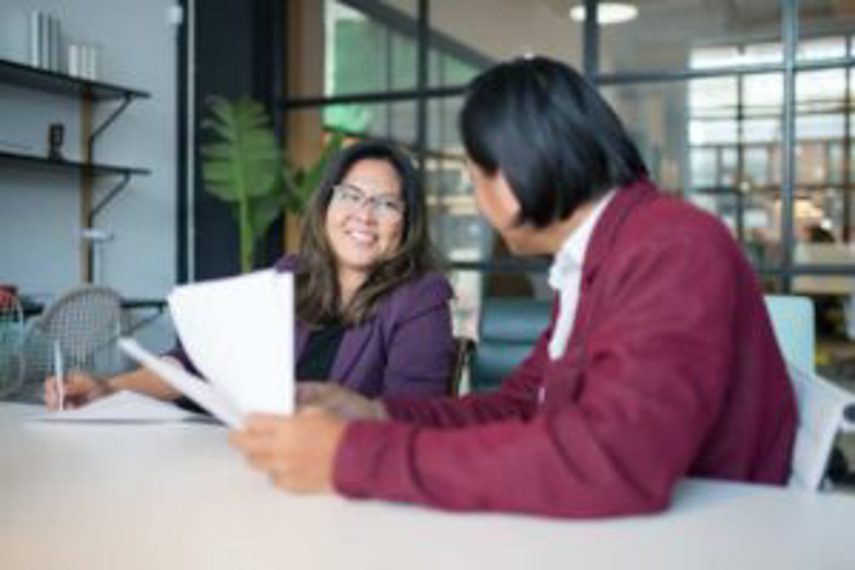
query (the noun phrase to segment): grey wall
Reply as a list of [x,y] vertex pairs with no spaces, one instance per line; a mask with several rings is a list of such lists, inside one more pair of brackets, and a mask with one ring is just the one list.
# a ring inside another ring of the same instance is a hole
[[[151,92],[151,98],[135,102],[99,140],[94,152],[97,162],[141,166],[151,170],[150,176],[134,178],[124,192],[109,205],[98,218],[95,226],[115,233],[115,239],[104,248],[102,281],[127,297],[162,297],[175,284],[176,246],[176,29],[168,23],[166,11],[174,0],[3,0],[0,4],[0,58],[24,62],[28,59],[28,21],[30,10],[46,11],[60,17],[65,38],[101,45],[99,79]],[[2,167],[0,171],[0,282],[15,283],[23,293],[44,296],[55,295],[79,283],[79,179],[73,175],[51,175]],[[78,102],[71,98],[0,85],[0,149],[12,145],[41,156],[46,153],[46,126],[53,121],[66,124],[65,155],[70,158],[80,158]],[[96,111],[96,126],[114,107],[115,103],[104,103]],[[96,196],[102,196],[113,181],[99,181]]]
[[[152,170],[151,176],[134,178],[126,190],[98,218],[95,226],[114,232],[115,240],[104,251],[103,282],[132,297],[162,296],[175,282],[176,74],[175,29],[167,23],[166,11],[172,0],[71,0],[4,0],[0,5],[0,58],[27,62],[29,12],[37,8],[60,17],[64,36],[101,45],[100,80],[128,86],[151,92],[152,98],[135,102],[100,139],[94,152],[98,162],[143,166]],[[79,283],[78,244],[79,181],[75,176],[53,175],[3,168],[0,172],[0,281],[16,283],[24,292],[53,294]],[[45,154],[47,124],[56,121],[66,124],[65,155],[79,159],[79,104],[71,98],[1,85],[0,90],[0,143],[15,143],[36,154]],[[104,103],[96,111],[96,125],[116,104]],[[110,181],[101,181],[98,186],[102,193],[111,186]]]

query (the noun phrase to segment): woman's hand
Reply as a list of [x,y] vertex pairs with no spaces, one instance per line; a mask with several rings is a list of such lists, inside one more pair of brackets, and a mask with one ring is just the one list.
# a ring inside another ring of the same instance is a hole
[[333,470],[336,451],[346,428],[344,421],[319,408],[306,408],[290,417],[265,414],[254,414],[249,417],[244,431],[232,431],[229,437],[230,443],[245,455],[248,462],[255,468],[269,475],[276,486],[285,490],[297,493],[310,493],[331,492],[333,488]]
[[[107,382],[99,381],[86,374],[79,372],[73,372],[64,377],[63,384],[65,394],[64,399],[64,407],[68,409],[77,408],[115,392],[114,388]],[[46,407],[51,410],[59,410],[59,394],[56,377],[51,376],[46,379],[44,385],[44,396]]]
[[297,408],[310,406],[322,408],[344,419],[350,420],[357,419],[368,419],[387,420],[388,416],[381,400],[372,400],[336,384],[319,382],[302,382],[297,384]]

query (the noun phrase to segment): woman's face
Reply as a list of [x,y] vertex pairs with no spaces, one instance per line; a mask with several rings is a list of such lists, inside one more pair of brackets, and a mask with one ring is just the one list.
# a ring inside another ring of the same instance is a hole
[[518,224],[517,220],[521,207],[501,170],[497,170],[493,175],[489,175],[474,162],[468,159],[467,164],[470,178],[473,185],[476,202],[481,213],[495,230],[499,233],[512,253],[519,254],[543,254],[532,239],[537,230],[527,224]]
[[339,271],[346,270],[366,273],[380,260],[389,257],[400,247],[404,224],[404,204],[400,180],[397,172],[389,162],[381,159],[362,159],[352,165],[344,177],[335,188],[327,210],[325,222],[327,238],[331,246]]

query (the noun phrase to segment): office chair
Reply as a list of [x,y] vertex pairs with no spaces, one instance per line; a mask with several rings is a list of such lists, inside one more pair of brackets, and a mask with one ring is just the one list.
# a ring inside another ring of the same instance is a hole
[[18,392],[23,381],[22,346],[24,333],[22,308],[16,296],[6,290],[0,290],[0,398],[4,398]]
[[816,345],[815,334],[814,306],[809,298],[795,295],[766,295],[764,297],[778,344],[785,359],[802,370],[812,373],[815,371],[815,349]]
[[814,306],[808,297],[781,295],[766,295],[765,299],[776,337],[788,367],[788,372],[796,394],[799,421],[791,464],[791,475],[788,486],[817,491],[823,487],[832,458],[837,457],[836,468],[838,478],[850,478],[844,456],[833,447],[837,436],[841,431],[853,431],[855,427],[855,395],[835,385],[815,374],[815,349]]
[[79,371],[98,376],[112,375],[121,370],[123,362],[116,348],[116,341],[125,329],[120,295],[107,287],[83,286],[65,294],[49,305],[41,315],[33,320],[26,330],[24,346],[24,399],[39,399],[44,379],[54,373],[56,350],[60,351],[65,371]]
[[789,486],[809,490],[820,490],[823,486],[830,461],[833,453],[836,437],[841,430],[852,429],[852,425],[845,419],[855,411],[855,394],[848,392],[817,375],[803,370],[790,363],[787,368],[796,393],[799,419],[792,459]]
[[552,302],[525,298],[491,298],[484,301],[479,322],[479,339],[471,357],[470,372],[470,382],[472,391],[486,391],[498,388],[502,380],[527,356],[540,334],[546,327],[550,319]]
[[447,394],[455,397],[460,395],[460,387],[463,376],[468,366],[471,354],[475,347],[475,343],[473,339],[465,336],[454,336],[455,354],[447,388]]

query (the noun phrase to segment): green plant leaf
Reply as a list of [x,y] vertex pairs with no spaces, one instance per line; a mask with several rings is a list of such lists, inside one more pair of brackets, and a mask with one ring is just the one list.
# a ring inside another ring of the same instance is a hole
[[286,203],[286,193],[281,192],[272,192],[265,195],[254,197],[250,202],[250,211],[251,223],[253,231],[253,237],[256,242],[262,238],[267,232],[270,226],[284,211]]
[[248,98],[242,98],[235,101],[214,97],[208,103],[210,115],[201,125],[214,136],[214,140],[203,145],[201,149],[203,176],[207,189],[219,198],[231,202],[237,202],[256,196],[267,194],[278,179],[281,160],[276,142],[269,124],[269,120],[262,105]]

